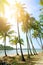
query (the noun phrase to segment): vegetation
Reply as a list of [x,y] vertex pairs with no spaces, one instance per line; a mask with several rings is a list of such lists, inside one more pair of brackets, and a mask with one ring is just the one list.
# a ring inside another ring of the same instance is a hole
[[[16,31],[12,30],[12,26],[11,23],[8,23],[8,19],[6,17],[0,16],[0,40],[2,40],[4,42],[4,46],[3,45],[0,45],[0,50],[4,50],[4,53],[5,53],[5,58],[7,56],[6,50],[10,50],[13,49],[12,47],[9,46],[6,46],[7,38],[9,38],[9,42],[11,45],[15,45],[16,46],[16,53],[18,55],[19,58],[15,59],[18,60],[21,59],[22,61],[25,61],[27,63],[26,61],[27,61],[27,58],[25,58],[25,57],[22,50],[22,45],[23,45],[25,40],[24,40],[21,38],[21,31],[20,30],[22,30],[22,31],[25,34],[25,37],[26,37],[26,42],[28,42],[26,44],[27,45],[27,53],[29,54],[26,57],[28,56],[28,60],[31,61],[31,57],[32,55],[37,55],[37,52],[33,43],[33,41],[34,41],[33,38],[36,39],[37,44],[40,46],[40,48],[43,50],[43,41],[42,40],[43,40],[43,0],[40,0],[39,4],[40,4],[40,6],[42,6],[42,8],[39,10],[40,11],[40,14],[39,14],[39,20],[36,20],[35,17],[32,16],[32,15],[30,15],[30,13],[26,10],[25,4],[21,4],[21,3],[17,2],[14,3],[14,6],[13,6],[13,3],[12,6],[15,7],[12,10],[16,10],[14,11],[14,19],[16,20],[14,24],[16,24],[16,27],[17,27],[17,32]],[[9,6],[9,3],[7,2],[7,0],[2,0],[0,1],[0,14],[2,14],[5,15],[5,4]],[[18,48],[17,48],[17,44],[19,43],[20,47],[21,56],[19,55]],[[15,32],[17,33],[15,34]],[[16,61],[14,61],[16,63]],[[31,48],[31,47],[33,47]],[[40,41],[40,42],[39,42]],[[34,42],[35,43],[35,42]],[[31,44],[31,45],[30,45]],[[32,50],[31,50],[32,49]],[[14,58],[14,57],[13,57]],[[25,61],[26,60],[26,61]],[[27,65],[27,64],[26,65]]]
[[[9,46],[6,46],[6,50],[14,50],[14,48]],[[0,44],[0,50],[4,50],[4,46]]]
[[[21,45],[22,42],[20,41],[20,31],[19,31],[19,23],[21,23],[22,17],[21,17],[24,12],[23,5],[19,3],[16,2],[15,7],[16,7],[16,12],[15,12],[15,15],[16,15],[16,20],[17,20],[18,40],[19,40],[19,44],[20,44],[20,51],[21,51],[22,61],[25,61],[25,59],[23,55],[23,52],[22,52],[22,46]],[[18,14],[20,14],[18,15]],[[20,16],[19,16],[20,15]]]
[[5,56],[7,56],[6,51],[6,47],[5,49],[6,45],[6,39],[7,37],[10,38],[12,33],[14,33],[14,31],[12,30],[10,30],[10,24],[7,23],[6,19],[3,19],[1,16],[0,21],[0,38],[3,39],[4,45]]

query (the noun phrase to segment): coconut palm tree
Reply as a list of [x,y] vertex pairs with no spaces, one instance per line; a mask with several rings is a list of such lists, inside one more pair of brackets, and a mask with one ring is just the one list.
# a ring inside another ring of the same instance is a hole
[[43,0],[40,0],[40,4],[42,7],[40,10],[39,21],[40,21],[41,29],[42,27],[41,31],[40,40],[43,47],[42,38],[41,40],[43,32]]
[[29,33],[30,31],[29,35],[31,36],[29,36],[32,47],[34,55],[35,54],[37,54],[37,53],[32,41],[32,35],[31,31],[34,31],[32,30],[37,29],[36,25],[35,21],[36,22],[35,18],[34,17],[30,17],[30,25],[29,23],[30,27]]
[[32,35],[30,30],[30,38],[29,36],[32,47],[34,55],[38,54],[37,53],[32,41]]
[[32,26],[33,30],[37,30],[34,32],[37,32],[38,36],[38,39],[39,37],[41,44],[41,48],[42,46],[42,39],[41,39],[42,27],[39,21],[34,21]]
[[24,15],[24,10],[23,5],[17,2],[16,2],[15,6],[16,8],[15,17],[17,21],[17,26],[18,34],[18,38],[20,45],[21,54],[22,58],[22,61],[25,61],[22,50],[22,48],[20,40],[20,34],[19,27],[19,23],[21,23],[22,15]]
[[10,31],[11,26],[12,25],[8,24],[6,19],[1,17],[0,18],[0,38],[3,38],[4,44],[4,48],[5,56],[7,56],[6,51],[6,37],[11,37],[11,34],[15,31],[11,30]]
[[10,40],[11,44],[16,45],[16,54],[19,55],[17,49],[18,37],[16,36],[13,37],[15,38]]
[[30,25],[30,17],[28,13],[26,12],[23,22],[22,27],[22,31],[27,34],[26,35],[27,44],[28,56],[30,59],[29,50],[30,50],[31,55],[32,53],[30,47],[29,41],[28,38],[28,33],[31,28]]
[[20,36],[19,27],[19,23],[17,21],[17,26],[18,34],[18,38],[20,46],[21,53],[22,59],[22,61],[25,61],[25,59],[23,55],[22,48],[20,40]]

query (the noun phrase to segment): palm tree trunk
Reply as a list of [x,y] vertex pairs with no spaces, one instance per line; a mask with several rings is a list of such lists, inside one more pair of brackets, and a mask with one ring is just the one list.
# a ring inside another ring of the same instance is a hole
[[34,55],[37,54],[37,53],[34,47],[31,37],[31,30],[30,33],[30,40],[32,47]]
[[4,38],[4,48],[5,56],[7,56],[6,49],[6,35]]
[[[30,43],[29,46],[30,54],[33,55],[32,51],[30,47]],[[29,39],[28,40],[29,42]]]
[[22,50],[21,43],[20,45],[21,54],[22,58],[22,61],[26,61],[25,60]]
[[37,41],[37,37],[36,40],[39,46],[41,47],[41,46],[38,40]]
[[43,50],[43,45],[40,34],[39,37],[41,43],[41,47]]
[[28,39],[27,33],[26,31],[26,35],[27,45],[28,57],[29,58],[30,58],[30,54],[29,53],[30,47]]
[[[20,43],[20,47],[22,59],[22,61],[25,61],[24,55],[23,55],[21,43],[19,42]],[[17,21],[17,25],[18,35],[18,39],[20,42],[20,38],[19,27],[19,23]]]
[[31,49],[30,47],[30,55],[33,55]]
[[16,54],[19,55],[17,49],[17,43],[16,46]]

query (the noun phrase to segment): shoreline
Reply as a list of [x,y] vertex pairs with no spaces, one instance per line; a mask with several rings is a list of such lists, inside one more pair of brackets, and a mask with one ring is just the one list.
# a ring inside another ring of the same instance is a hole
[[[10,54],[8,55],[7,53],[7,57],[8,56],[14,57],[12,56],[19,56],[15,54]],[[36,52],[39,54],[37,55],[42,54],[43,54],[43,50],[42,52]],[[27,55],[27,53],[26,53],[22,55]],[[4,57],[5,55],[1,56],[0,57]],[[20,52],[19,55],[20,56],[21,56]],[[34,54],[33,53],[33,55],[34,55]]]

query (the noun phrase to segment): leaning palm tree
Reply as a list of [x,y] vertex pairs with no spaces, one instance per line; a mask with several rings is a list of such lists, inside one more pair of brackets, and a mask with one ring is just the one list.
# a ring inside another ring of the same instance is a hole
[[32,47],[34,55],[35,54],[37,54],[37,53],[34,47],[32,40],[32,35],[31,31],[35,29],[37,29],[36,22],[35,24],[36,21],[34,17],[30,17],[30,25],[31,27],[29,32],[31,32],[29,34],[31,35],[29,36]]
[[28,33],[31,27],[30,24],[30,17],[28,13],[26,11],[26,15],[25,13],[24,19],[22,25],[22,30],[25,34],[26,32],[26,34],[27,46],[28,56],[30,59],[29,49],[31,54],[32,54],[30,47],[29,41],[28,38]]
[[40,40],[41,42],[41,46],[43,46],[42,39],[43,34],[42,36],[43,33],[43,0],[38,1],[40,2],[40,4],[42,7],[40,10],[39,18],[40,24],[42,29],[41,30]]
[[43,46],[41,35],[42,33],[42,27],[40,23],[41,22],[36,21],[34,24],[33,29],[37,31],[38,33],[38,38],[40,39],[41,47]]
[[30,33],[30,38],[29,36],[30,40],[31,43],[32,47],[32,49],[35,56],[37,53],[35,48],[33,44],[31,32]]
[[40,10],[39,18],[41,29],[41,35],[39,35],[40,37],[41,46],[43,46],[43,44],[42,40],[43,40],[42,38],[43,34],[42,36],[43,32],[43,0],[40,0],[40,4],[42,7]]
[[[41,35],[42,41],[43,39],[43,33],[42,31]],[[42,51],[43,49],[43,44],[42,46]]]
[[20,41],[20,33],[19,28],[19,24],[21,21],[22,18],[23,20],[22,16],[24,16],[24,9],[23,5],[17,2],[16,2],[15,6],[16,8],[15,17],[17,21],[17,26],[18,34],[18,38],[20,45],[21,54],[22,58],[22,61],[25,61],[22,50],[22,47]]
[[4,20],[1,16],[0,18],[0,38],[3,38],[4,44],[4,48],[5,56],[7,56],[6,51],[6,39],[7,35],[9,37],[11,37],[11,34],[15,31],[10,30],[11,26],[12,25],[8,24],[6,19],[4,17]]
[[34,30],[33,34],[32,35],[36,40],[39,46],[41,47],[40,43],[39,43],[38,39],[39,35],[38,37],[38,31]]

